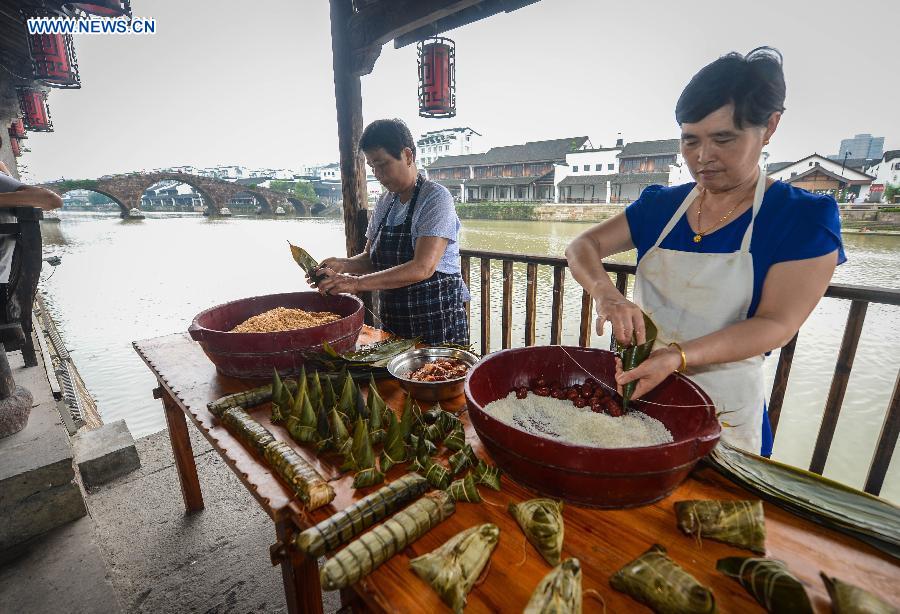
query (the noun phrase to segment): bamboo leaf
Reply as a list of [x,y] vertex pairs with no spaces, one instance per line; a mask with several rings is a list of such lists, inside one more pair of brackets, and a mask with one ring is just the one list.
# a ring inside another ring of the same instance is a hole
[[610,579],[610,585],[615,589],[625,593],[657,612],[712,614],[717,611],[713,593],[671,559],[663,546],[654,544],[651,548],[616,572]]
[[582,610],[582,576],[579,559],[569,558],[564,561],[545,576],[537,586],[522,614],[579,614]]
[[294,260],[304,271],[310,278],[313,283],[317,283],[324,278],[324,274],[316,272],[319,266],[316,260],[312,258],[306,250],[298,246],[293,245],[288,240],[291,254]]
[[[646,338],[645,343],[638,345],[636,335],[632,334],[632,342],[629,346],[624,346],[616,342],[617,352],[621,358],[624,371],[628,371],[633,369],[640,365],[651,353],[658,334],[656,324],[645,314],[643,314],[644,323],[646,332]],[[637,382],[630,382],[623,387],[623,410],[627,411],[630,398],[634,391]]]
[[395,465],[407,461],[407,447],[400,422],[397,419],[395,415],[391,412],[388,419],[388,427],[383,451],[380,460],[380,471],[387,472]]
[[770,559],[758,558],[728,557],[717,561],[716,569],[726,575],[738,581],[769,613],[812,614],[813,609],[801,582],[793,576],[782,562]]

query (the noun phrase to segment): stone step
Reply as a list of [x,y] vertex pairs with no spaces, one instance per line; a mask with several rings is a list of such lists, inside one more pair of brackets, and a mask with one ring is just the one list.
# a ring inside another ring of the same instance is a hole
[[99,428],[79,432],[73,439],[75,458],[84,487],[89,489],[99,486],[140,468],[140,462],[133,438],[124,420],[104,424]]

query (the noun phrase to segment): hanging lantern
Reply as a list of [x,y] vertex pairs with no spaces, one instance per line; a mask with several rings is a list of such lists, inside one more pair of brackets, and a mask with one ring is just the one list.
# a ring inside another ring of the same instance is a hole
[[14,157],[20,157],[22,152],[20,146],[19,142],[17,138],[11,138],[10,141],[11,149]]
[[18,91],[20,105],[23,116],[23,121],[26,129],[39,132],[53,132],[53,127],[48,106],[46,100],[47,96],[45,92],[32,88],[20,88]]
[[61,88],[81,88],[77,64],[75,57],[72,34],[35,34],[28,37],[35,78],[52,87]]
[[93,15],[103,17],[131,17],[131,11],[130,0],[92,0],[88,2],[75,2],[66,4],[65,7],[70,10],[78,10]]
[[455,99],[455,44],[452,40],[442,37],[436,37],[418,43],[419,105],[419,116],[426,117],[448,118],[456,116]]
[[8,130],[10,137],[18,139],[23,139],[27,138],[27,136],[23,122],[20,118],[12,121],[10,125]]

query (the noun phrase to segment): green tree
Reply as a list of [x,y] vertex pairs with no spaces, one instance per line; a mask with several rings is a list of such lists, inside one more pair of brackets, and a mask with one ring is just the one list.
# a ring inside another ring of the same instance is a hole
[[317,196],[311,182],[305,181],[297,181],[294,185],[294,196],[303,200],[316,200]]
[[900,185],[888,183],[885,189],[884,194],[884,198],[885,202],[889,203],[893,203],[895,196],[900,195]]
[[88,197],[89,203],[92,205],[100,205],[113,204],[113,202],[110,198],[105,195],[101,193],[92,191]]
[[294,188],[294,182],[290,181],[274,180],[270,182],[270,189],[280,192],[291,194]]

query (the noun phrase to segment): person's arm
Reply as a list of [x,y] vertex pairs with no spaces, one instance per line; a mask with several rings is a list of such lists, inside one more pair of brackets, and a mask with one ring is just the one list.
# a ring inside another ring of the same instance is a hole
[[354,294],[367,291],[401,288],[430,278],[434,273],[449,243],[448,239],[441,237],[422,236],[417,239],[413,259],[409,261],[387,269],[358,276],[349,275],[326,269],[327,278],[317,284],[320,291],[327,294],[349,293]]
[[593,297],[597,316],[596,330],[602,336],[605,322],[610,321],[613,328],[613,333],[620,342],[627,344],[631,342],[633,332],[637,337],[638,344],[645,342],[645,332],[643,318],[640,308],[625,298],[617,289],[603,266],[602,260],[612,255],[634,249],[630,228],[625,213],[621,213],[589,229],[574,239],[567,248],[565,254],[573,277]]
[[[783,346],[791,340],[825,293],[837,264],[838,251],[810,259],[782,262],[774,265],[769,269],[763,285],[760,302],[753,317],[710,334],[681,344],[689,367],[733,362],[760,355]],[[617,368],[616,382],[620,386],[638,379],[633,397],[637,398],[651,390],[670,374],[681,366],[681,354],[674,347],[655,351],[644,363],[626,373]]]
[[6,165],[1,160],[0,162],[0,173],[2,173],[8,176],[12,176],[12,173]]
[[55,193],[45,188],[24,185],[12,192],[0,193],[0,207],[9,207],[26,206],[39,208],[43,210],[50,210],[62,207],[62,199]]

